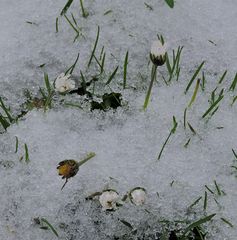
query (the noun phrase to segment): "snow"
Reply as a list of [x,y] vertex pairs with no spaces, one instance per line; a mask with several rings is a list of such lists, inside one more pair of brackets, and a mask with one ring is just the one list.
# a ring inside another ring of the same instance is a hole
[[[151,11],[139,0],[85,0],[85,7],[89,14],[87,19],[82,18],[78,1],[74,3],[68,11],[68,17],[72,11],[81,27],[85,39],[81,36],[73,43],[75,33],[63,17],[59,17],[59,32],[55,33],[55,21],[66,1],[26,0],[0,0],[0,47],[1,51],[0,64],[0,95],[15,114],[19,112],[25,99],[22,90],[27,89],[36,94],[39,86],[44,87],[43,72],[47,72],[51,81],[73,64],[79,51],[80,58],[73,74],[78,78],[81,70],[87,76],[93,76],[96,72],[96,63],[87,71],[87,65],[96,36],[97,26],[100,25],[100,36],[97,48],[97,56],[104,45],[106,51],[105,82],[116,66],[120,66],[117,76],[110,85],[113,91],[122,93],[124,106],[107,112],[93,111],[60,105],[60,98],[70,102],[82,102],[84,98],[75,94],[55,97],[56,102],[51,110],[46,111],[34,109],[15,124],[11,125],[0,137],[0,194],[0,239],[9,240],[33,239],[37,240],[57,238],[51,231],[42,229],[32,220],[37,217],[47,219],[57,230],[60,239],[139,239],[155,239],[155,235],[163,230],[158,221],[166,219],[171,221],[188,219],[193,222],[206,215],[217,213],[213,221],[207,225],[208,240],[235,240],[237,221],[235,210],[237,206],[236,179],[234,171],[231,167],[234,163],[233,149],[237,152],[236,117],[237,112],[236,104],[229,106],[235,93],[227,91],[236,73],[237,32],[236,27],[237,6],[235,0],[198,1],[190,0],[176,1],[174,9],[170,9],[163,0],[153,0],[145,1],[155,9]],[[181,72],[179,82],[174,81],[167,87],[162,80],[161,74],[167,77],[165,66],[158,68],[158,83],[154,84],[150,102],[146,112],[141,111],[150,79],[149,52],[157,33],[162,34],[168,43],[170,53],[179,46],[184,46],[181,62]],[[135,187],[145,188],[147,192],[146,203],[142,206],[135,206],[128,201],[114,212],[103,212],[97,197],[92,200],[84,200],[92,193],[109,189],[115,189],[121,198]],[[195,70],[204,59],[207,82],[205,92],[198,91],[197,98],[187,113],[188,121],[198,133],[194,136],[189,128],[183,129],[183,113],[191,98],[195,83],[185,96],[184,91]],[[65,159],[82,160],[91,151],[97,155],[81,167],[77,175],[69,180],[62,192],[61,188],[64,182],[57,174],[56,168],[59,162]],[[227,76],[218,90],[225,88],[224,97],[216,114],[207,122],[200,118],[209,106],[208,100],[220,77],[227,68]],[[172,116],[177,118],[178,126],[176,132],[172,134],[159,162],[157,158],[160,150],[172,127]],[[129,52],[128,77],[128,89],[122,91],[123,63],[127,49]],[[213,196],[204,186],[215,189],[214,180],[227,195]],[[24,154],[24,143],[28,145],[30,162],[18,161]],[[131,229],[117,219],[127,220],[137,230],[136,234],[131,233]],[[203,202],[205,190],[208,194],[207,212],[203,213]],[[191,210],[186,209],[201,195],[203,199]],[[110,91],[108,87],[98,84],[97,92]],[[231,228],[220,219],[222,217],[230,221],[235,227]],[[15,153],[15,135],[19,140],[19,150]],[[182,147],[191,136],[191,140],[187,148]],[[30,21],[37,24],[30,24],[25,21]],[[104,15],[111,8],[111,13]],[[38,66],[45,63],[42,69]],[[216,42],[216,46],[208,41]]]

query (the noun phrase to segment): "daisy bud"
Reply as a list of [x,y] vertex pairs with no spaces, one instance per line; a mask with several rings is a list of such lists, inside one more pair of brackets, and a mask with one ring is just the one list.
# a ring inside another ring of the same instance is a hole
[[145,203],[146,197],[146,191],[145,189],[140,187],[138,187],[134,188],[134,189],[130,191],[129,196],[132,203],[138,206],[141,205],[143,205]]
[[157,40],[155,41],[154,41],[151,47],[150,56],[150,58],[154,65],[159,66],[163,65],[164,64],[166,60],[167,44],[162,44],[161,41]]
[[114,190],[105,190],[101,195],[100,194],[99,201],[101,205],[103,210],[115,210],[117,206],[116,206],[119,199],[119,197],[118,193]]
[[70,91],[74,89],[75,89],[76,83],[75,85],[75,81],[71,79],[71,75],[70,74],[64,75],[66,74],[62,73],[56,78],[54,85],[55,83],[55,89],[60,93],[65,93]]

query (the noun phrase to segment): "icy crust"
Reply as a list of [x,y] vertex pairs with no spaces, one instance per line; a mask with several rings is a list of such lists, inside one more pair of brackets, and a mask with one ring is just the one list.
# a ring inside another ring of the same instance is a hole
[[[80,70],[85,71],[96,34],[98,24],[101,28],[98,50],[104,45],[108,56],[106,67],[107,77],[118,64],[123,65],[125,54],[129,50],[128,84],[134,88],[124,91],[118,85],[111,83],[112,88],[121,91],[124,100],[129,105],[105,113],[98,111],[91,113],[88,109],[64,108],[57,102],[51,111],[34,110],[25,115],[22,120],[8,128],[6,133],[1,135],[0,144],[0,194],[0,239],[9,240],[22,239],[55,239],[55,235],[49,230],[40,229],[33,219],[42,217],[48,220],[56,229],[61,239],[139,239],[156,239],[163,230],[161,220],[171,221],[188,219],[192,222],[204,216],[203,207],[204,192],[208,191],[207,214],[217,213],[214,221],[207,226],[209,240],[235,240],[237,220],[235,211],[237,207],[236,180],[234,172],[230,167],[235,159],[230,149],[236,149],[236,106],[230,107],[232,93],[226,93],[218,111],[208,123],[199,119],[208,107],[208,99],[218,79],[225,69],[229,69],[225,87],[230,85],[236,70],[237,33],[233,21],[236,17],[236,0],[206,2],[193,0],[177,1],[174,10],[169,9],[163,1],[148,1],[154,10],[150,11],[145,6],[143,1],[137,0],[89,1],[85,5],[90,15],[86,20],[78,16],[79,4],[73,4],[70,10],[74,13],[82,27],[82,31],[86,39],[81,38],[73,44],[74,32],[62,17],[59,21],[59,33],[55,34],[55,20],[66,1],[26,0],[23,5],[15,1],[3,0],[0,9],[0,28],[3,33],[0,38],[1,57],[0,62],[1,75],[0,82],[0,93],[16,113],[24,101],[22,89],[29,89],[36,94],[39,85],[43,86],[42,73],[48,71],[51,81],[75,61],[78,52],[80,51],[80,58],[74,74],[79,77]],[[167,87],[160,79],[161,74],[167,75],[166,69],[158,69],[159,83],[153,88],[151,102],[146,113],[141,110],[147,85],[150,78],[150,69],[147,65],[151,43],[159,32],[163,34],[171,47],[184,44],[184,53],[182,59],[180,80]],[[84,200],[92,193],[114,188],[122,196],[138,185],[147,190],[147,200],[143,206],[138,207],[127,201],[114,212],[103,212],[98,199]],[[189,130],[183,130],[183,112],[192,95],[192,89],[186,96],[183,93],[188,81],[202,60],[207,60],[204,69],[207,73],[207,88],[205,93],[199,92],[195,102],[187,114],[188,120],[198,133],[194,136]],[[56,170],[57,164],[64,159],[80,159],[93,150],[97,156],[80,169],[77,176],[70,180],[64,190],[60,190],[63,183]],[[170,140],[163,153],[161,160],[157,162],[157,156],[172,126],[172,115],[179,121],[177,131]],[[214,197],[204,186],[215,189],[214,180],[218,183],[226,195]],[[73,94],[58,98],[77,102],[82,98]],[[24,143],[28,145],[30,162],[26,165]],[[201,195],[202,199],[192,210],[187,208]],[[235,226],[231,228],[219,219],[222,217],[227,219]],[[122,83],[122,66],[115,81]],[[18,153],[15,153],[16,135],[19,141]],[[188,148],[182,147],[191,136],[191,140]],[[133,229],[120,221],[131,223]],[[91,70],[86,73],[91,76],[95,73]],[[44,69],[38,67],[46,62]],[[111,9],[111,14],[103,15]],[[217,46],[213,45],[208,40],[215,42]],[[171,224],[170,230],[177,227]],[[25,22],[34,21],[36,25]]]

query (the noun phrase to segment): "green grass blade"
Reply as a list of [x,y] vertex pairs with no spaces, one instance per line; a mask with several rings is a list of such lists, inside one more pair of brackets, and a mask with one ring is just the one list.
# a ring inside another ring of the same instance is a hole
[[170,76],[171,74],[171,67],[169,57],[167,52],[166,54],[166,66],[169,73]]
[[163,145],[158,156],[158,160],[160,160],[162,153],[165,147],[168,142],[168,141],[172,134],[174,134],[178,125],[177,121],[176,120],[174,115],[173,118],[173,126],[171,130],[170,131],[170,132]]
[[221,220],[232,228],[235,226],[231,223],[231,222],[224,218],[220,218]]
[[41,221],[46,224],[57,237],[59,237],[58,233],[57,232],[53,226],[44,218],[41,218]]
[[185,239],[185,235],[191,230],[196,227],[198,227],[203,224],[211,220],[216,214],[212,214],[199,220],[189,225],[184,231],[182,237],[181,235],[181,240],[184,240]]
[[166,145],[169,139],[172,134],[172,132],[170,132],[163,145],[158,156],[158,160],[160,160],[161,156]]
[[6,130],[10,125],[10,123],[6,120],[4,118],[0,113],[0,122],[4,129]]
[[214,182],[218,195],[222,195],[222,192],[221,192],[220,188],[217,183],[215,179]]
[[58,33],[58,16],[56,19],[56,33]]
[[24,144],[25,152],[25,162],[28,163],[29,163],[30,159],[29,158],[29,153],[27,144]]
[[61,12],[60,14],[61,16],[65,14],[66,13],[68,9],[71,5],[73,1],[74,0],[68,0]]
[[188,208],[191,208],[198,204],[198,202],[203,198],[201,196],[195,200]]
[[203,61],[199,66],[192,77],[187,86],[185,90],[185,95],[187,93],[193,82],[199,73],[205,63],[205,61]]
[[15,153],[17,153],[19,144],[19,141],[17,136],[15,136],[16,141],[15,146]]
[[82,15],[85,19],[86,18],[90,15],[89,14],[85,9],[83,4],[83,0],[80,0],[80,6],[82,11]]
[[192,103],[195,101],[196,97],[199,87],[200,83],[200,79],[198,79],[195,87],[193,95],[189,103],[188,107],[191,107]]
[[207,209],[207,192],[205,190],[204,203],[203,207],[204,211]]
[[174,7],[174,0],[165,0],[165,1],[171,9],[172,8]]
[[227,73],[227,69],[223,74],[218,82],[218,84],[221,84],[223,81]]
[[113,79],[117,72],[118,68],[118,65],[116,68],[110,76],[108,80],[105,84],[106,85],[110,84],[110,83]]
[[96,38],[92,52],[87,66],[89,68],[90,65],[92,60],[95,53],[99,38],[100,31],[100,27],[98,26]]
[[214,195],[215,194],[206,184],[205,187],[210,193]]
[[196,131],[195,130],[189,122],[187,122],[188,126],[193,134],[196,135]]
[[232,151],[237,161],[237,154],[234,150],[233,148]]
[[128,60],[128,56],[129,52],[127,50],[124,62],[124,67],[123,82],[123,89],[127,88],[126,87],[127,79],[127,72]]
[[80,56],[79,52],[78,54],[75,61],[72,65],[73,66],[71,66],[66,70],[65,75],[69,74],[67,73],[72,74],[79,59],[79,54]]
[[235,77],[229,89],[229,91],[234,91],[237,84],[237,72],[235,76]]
[[48,94],[52,93],[51,92],[51,88],[48,75],[47,73],[44,73],[44,78],[45,84]]
[[237,96],[235,96],[232,101],[231,106],[233,106],[233,105],[236,101],[237,100]]
[[204,71],[202,71],[202,84],[201,85],[202,91],[205,91],[205,86],[206,80]]
[[208,109],[202,116],[202,118],[205,118],[212,110],[219,102],[223,99],[224,95],[220,96],[219,97]]
[[65,18],[74,31],[77,33],[77,37],[79,35],[79,31],[73,24],[70,20],[65,14],[64,16]]
[[187,108],[185,108],[183,117],[184,119],[184,129],[186,129],[186,124],[187,112]]
[[3,110],[7,116],[7,117],[10,122],[10,123],[14,122],[14,118],[11,116],[9,108],[8,110],[4,103],[1,97],[0,98],[0,106]]

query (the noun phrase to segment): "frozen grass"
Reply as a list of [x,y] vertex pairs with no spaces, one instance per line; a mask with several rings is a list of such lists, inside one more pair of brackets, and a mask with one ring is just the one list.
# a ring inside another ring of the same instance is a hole
[[[162,234],[164,238],[177,235],[182,239],[187,239],[193,233],[196,237],[214,240],[235,240],[237,221],[235,210],[237,206],[236,183],[236,113],[236,41],[237,37],[235,29],[236,4],[234,0],[209,2],[203,1],[176,1],[174,7],[172,1],[127,1],[123,0],[107,1],[63,1],[27,0],[22,4],[3,0],[0,12],[0,29],[5,33],[0,36],[0,45],[2,49],[0,91],[1,146],[0,175],[1,207],[0,239],[7,239],[62,239],[155,239]],[[144,206],[137,207],[126,201],[114,212],[103,212],[96,197],[90,200],[85,199],[94,193],[109,189],[117,189],[121,198],[137,186],[145,187],[148,196]],[[149,105],[145,113],[142,108],[150,78],[149,52],[151,43],[158,34],[163,34],[170,46],[167,65],[158,70],[157,79],[154,83]],[[93,161],[88,162],[70,182],[64,190],[60,190],[62,184],[56,170],[57,164],[64,159],[81,159],[88,150],[97,153]],[[62,72],[71,72],[79,88],[87,94],[74,94],[59,95],[54,91],[53,80]],[[103,100],[102,108],[108,104],[108,98],[102,99],[103,94],[111,95],[116,103],[118,94],[122,95],[122,107],[107,111],[91,110],[90,105],[92,99],[98,103]],[[174,115],[173,128],[170,123]]]

